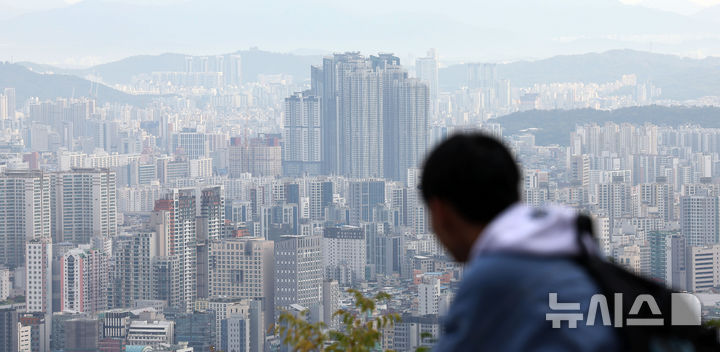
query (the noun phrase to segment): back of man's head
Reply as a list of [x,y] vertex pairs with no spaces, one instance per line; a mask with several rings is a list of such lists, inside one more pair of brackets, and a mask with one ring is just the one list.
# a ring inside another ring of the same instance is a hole
[[468,222],[476,224],[486,224],[508,207],[519,200],[519,189],[520,173],[514,159],[508,149],[501,142],[485,134],[473,133],[471,134],[456,134],[443,142],[432,151],[425,161],[421,181],[422,194],[426,202],[437,199],[447,202]]

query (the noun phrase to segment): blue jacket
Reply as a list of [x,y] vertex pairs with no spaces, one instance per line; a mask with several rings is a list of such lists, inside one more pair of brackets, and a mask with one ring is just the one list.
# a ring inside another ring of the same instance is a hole
[[[572,253],[574,244],[559,237],[572,235],[571,213],[551,212],[538,214],[523,206],[518,206],[500,219],[492,222],[480,236],[488,241],[474,245],[473,257],[465,269],[460,287],[444,321],[444,333],[435,347],[435,351],[554,351],[621,351],[620,337],[614,327],[603,326],[597,318],[594,326],[585,325],[590,298],[601,291],[580,266],[567,256]],[[562,322],[561,328],[552,328],[552,322],[546,319],[546,313],[567,313],[567,311],[552,311],[549,306],[549,293],[558,293],[558,303],[579,303],[584,320],[578,322],[577,328],[568,328],[567,322]],[[552,247],[545,247],[547,242],[558,243]]]

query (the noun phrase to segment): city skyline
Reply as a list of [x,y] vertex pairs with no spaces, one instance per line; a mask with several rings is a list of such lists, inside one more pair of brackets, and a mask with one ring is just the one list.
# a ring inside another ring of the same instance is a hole
[[[40,0],[21,3],[0,0],[0,338],[0,352],[119,352],[292,351],[279,331],[297,324],[314,323],[331,344],[345,324],[342,312],[377,330],[376,349],[410,351],[432,347],[454,332],[446,324],[475,274],[456,247],[447,242],[447,233],[474,232],[474,241],[463,246],[474,258],[513,247],[521,254],[575,253],[550,237],[568,234],[579,213],[589,215],[597,245],[587,253],[660,285],[698,297],[702,322],[720,320],[720,34],[720,0],[650,0],[446,1],[340,3],[326,0],[248,4],[221,0]],[[506,200],[497,194],[467,199],[484,188],[507,187],[509,203],[484,221],[472,215]],[[441,157],[446,170],[425,168],[427,155],[460,140],[463,149]],[[556,220],[564,223],[528,236],[512,226]],[[357,295],[380,298],[391,296],[365,311],[356,305]],[[544,314],[547,293],[543,290],[539,327],[549,330],[556,326]],[[390,316],[400,319],[382,328],[364,323]],[[478,156],[478,149],[504,147],[510,152]],[[504,172],[502,182],[479,174]],[[528,217],[508,220],[518,208]],[[485,161],[452,164],[453,158]],[[513,299],[535,299],[523,291]]]

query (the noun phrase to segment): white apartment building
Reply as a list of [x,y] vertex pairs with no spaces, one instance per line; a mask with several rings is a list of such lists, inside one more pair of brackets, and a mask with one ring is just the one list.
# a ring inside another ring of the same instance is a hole
[[274,242],[257,238],[233,238],[209,243],[209,277],[208,281],[209,297],[213,298],[222,297],[229,297],[241,299],[262,299],[264,303],[265,317],[266,321],[272,321],[274,305],[274,263],[273,258]]
[[720,220],[718,213],[720,206],[720,197],[704,192],[699,194],[684,196],[680,196],[680,219],[681,231],[689,246],[703,246],[717,243],[720,235]]
[[246,319],[249,317],[250,311],[250,306],[248,301],[246,300],[231,298],[222,298],[218,299],[212,299],[208,301],[208,310],[215,312],[216,326],[216,345],[221,346],[226,337],[222,333],[222,321],[230,317],[237,316],[241,316]]
[[243,315],[231,315],[222,321],[220,333],[223,337],[220,345],[223,351],[250,351],[251,347],[250,340],[250,326],[248,317]]
[[435,314],[435,315],[439,314],[439,302],[441,293],[440,280],[434,277],[425,277],[422,282],[418,286],[418,295],[419,299],[418,304],[418,314],[421,315]]
[[720,244],[698,247],[690,247],[686,258],[687,262],[687,290],[693,292],[710,290],[716,287],[720,286]]
[[26,312],[41,312],[52,315],[52,241],[48,238],[29,240],[26,246]]
[[94,249],[84,248],[77,248],[69,251],[60,259],[61,271],[61,305],[60,310],[64,312],[96,312],[107,308],[108,259],[105,253]]
[[10,278],[10,269],[0,266],[0,301],[3,301],[9,297],[11,288],[12,288]]
[[51,238],[50,176],[39,171],[18,170],[14,171],[9,171],[0,174],[0,265],[5,265],[12,268],[24,265],[25,259],[25,242],[34,238]]
[[199,158],[195,159],[189,160],[189,178],[207,177],[211,177],[213,170],[212,164],[213,166],[213,158]]
[[[34,345],[38,343],[43,346],[49,346],[50,334],[52,330],[52,322],[51,318],[53,310],[52,301],[52,240],[49,238],[41,238],[28,241],[25,247],[26,255],[25,273],[26,279],[26,312],[30,313],[34,313],[35,317],[29,320],[27,325],[33,325],[35,326],[30,333],[32,334],[31,343]],[[41,348],[40,351],[48,351]]]
[[54,238],[58,241],[70,242],[78,244],[89,243],[92,237],[102,237],[109,238],[115,235],[117,231],[117,206],[116,177],[115,172],[108,169],[75,169],[71,171],[52,174],[55,182],[55,209],[54,220],[57,234]]
[[365,271],[367,263],[365,231],[360,227],[346,226],[340,227],[328,227],[324,229],[322,243],[323,263],[326,273],[326,278],[337,280],[342,284],[350,284],[357,281],[361,281],[365,279]]
[[306,172],[313,174],[319,174],[321,170],[322,139],[321,98],[310,91],[296,93],[285,99],[285,111],[283,127],[283,167],[285,175],[298,176]]
[[190,311],[197,297],[197,224],[196,219],[197,215],[195,189],[171,189],[165,197],[156,201],[154,217],[157,221],[157,232],[168,239],[167,244],[167,253],[177,265],[173,265],[172,277],[178,279],[172,284],[173,288],[170,299],[170,305]]
[[147,345],[170,344],[174,344],[174,328],[175,322],[171,321],[153,321],[149,322],[145,321],[132,321],[128,330],[127,341],[127,345]]
[[172,134],[171,145],[171,152],[180,155],[186,156],[190,159],[195,159],[207,157],[209,154],[209,145],[206,134],[198,132],[194,130],[184,130],[184,131]]

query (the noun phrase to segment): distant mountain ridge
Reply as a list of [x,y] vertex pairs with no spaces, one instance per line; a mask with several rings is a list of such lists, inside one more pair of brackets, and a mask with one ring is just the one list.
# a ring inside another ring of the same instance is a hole
[[[635,73],[640,82],[651,82],[662,89],[662,98],[682,100],[720,94],[720,58],[691,59],[677,56],[630,50],[612,50],[607,52],[576,55],[563,55],[535,61],[521,61],[497,65],[498,79],[509,79],[514,87],[527,87],[536,84],[559,82],[610,82],[620,79],[623,74]],[[169,54],[134,56],[81,70],[72,70],[25,62],[20,64],[38,72],[48,72],[68,74],[84,77],[89,75],[98,76],[107,84],[128,84],[134,76],[159,71],[183,71],[185,67],[185,57],[190,55]],[[275,74],[279,73],[291,75],[297,83],[309,79],[310,65],[320,65],[323,58],[319,55],[301,55],[278,53],[260,50],[241,50],[233,53],[242,56],[242,71],[244,81],[255,81],[260,74]],[[439,69],[440,89],[451,91],[466,85],[467,71],[465,63]],[[411,66],[415,63],[402,63],[406,66]]]
[[[69,74],[84,77],[91,75],[101,77],[103,81],[109,84],[129,84],[134,76],[155,72],[174,71],[185,71],[185,59],[190,55],[171,53],[157,55],[145,55],[133,56],[117,61],[99,65],[84,69],[64,69],[51,66],[25,62],[18,63],[38,72],[47,72]],[[321,64],[323,58],[318,55],[299,55],[271,52],[259,50],[241,50],[229,54],[239,54],[242,58],[242,75],[244,81],[255,81],[260,74],[284,74],[291,75],[297,82],[309,78],[310,65]]]
[[[497,76],[501,79],[509,79],[514,87],[527,87],[536,84],[559,82],[594,82],[601,83],[619,80],[623,74],[636,74],[639,82],[649,81],[663,90],[662,98],[682,100],[720,94],[720,57],[709,57],[701,60],[697,59],[683,58],[678,56],[652,53],[630,50],[614,50],[601,53],[591,53],[579,55],[564,55],[536,61],[522,61],[497,65]],[[448,90],[456,89],[466,84],[466,65],[462,64],[440,69],[440,87]]]
[[101,84],[97,84],[75,76],[64,74],[42,74],[31,71],[27,68],[18,64],[0,63],[0,88],[11,87],[16,88],[16,96],[19,107],[30,97],[37,97],[43,100],[52,100],[60,97],[64,98],[79,97],[94,97],[100,104],[109,103],[121,103],[139,106],[150,104],[152,98],[148,96],[127,94]]

